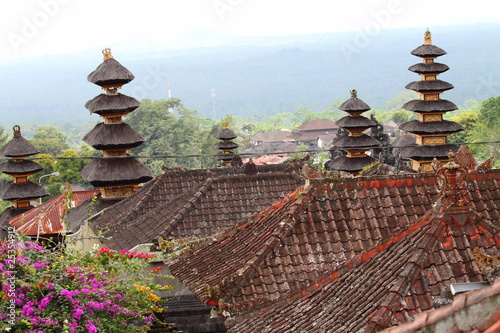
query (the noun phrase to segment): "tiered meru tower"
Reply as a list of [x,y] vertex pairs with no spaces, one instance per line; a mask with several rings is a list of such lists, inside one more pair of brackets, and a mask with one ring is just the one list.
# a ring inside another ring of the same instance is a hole
[[237,137],[235,132],[228,128],[227,122],[224,122],[221,130],[220,130],[215,134],[215,138],[222,140],[214,146],[222,152],[218,154],[216,157],[223,165],[230,166],[231,162],[235,155],[232,151],[233,150],[239,147],[237,143],[231,141]]
[[14,128],[14,134],[12,139],[0,149],[0,154],[11,158],[6,162],[0,164],[0,171],[11,176],[14,180],[4,185],[0,190],[0,199],[11,201],[13,205],[11,209],[12,211],[10,215],[12,217],[32,208],[30,202],[49,195],[47,191],[39,184],[28,180],[28,177],[44,169],[43,166],[33,161],[25,159],[28,157],[40,153],[40,151],[21,135],[20,127],[17,124]]
[[365,167],[376,160],[365,153],[372,148],[378,147],[381,145],[379,141],[363,132],[369,128],[377,125],[375,122],[361,115],[363,113],[371,109],[369,106],[357,97],[357,90],[351,90],[351,98],[346,101],[338,108],[350,114],[340,119],[335,123],[341,128],[346,130],[349,134],[335,138],[331,144],[345,151],[347,155],[334,158],[328,164],[328,169],[344,171],[352,173],[356,175]]
[[94,160],[81,171],[82,177],[101,190],[102,199],[120,199],[130,196],[136,186],[153,178],[151,171],[134,157],[128,156],[127,152],[143,143],[144,139],[130,126],[121,119],[139,107],[139,103],[136,99],[117,92],[121,87],[134,79],[134,75],[112,57],[110,49],[103,50],[104,60],[102,64],[87,77],[89,81],[102,87],[105,93],[101,94],[84,104],[88,110],[101,116],[105,121],[96,125],[83,139],[86,143],[103,152],[103,156]]
[[431,163],[434,158],[440,161],[448,161],[448,154],[450,150],[454,152],[459,149],[457,145],[447,143],[447,137],[452,134],[464,130],[462,126],[455,122],[443,120],[443,115],[447,112],[458,109],[455,104],[447,100],[440,99],[440,94],[445,91],[454,88],[450,83],[437,79],[438,75],[448,70],[449,66],[433,61],[447,52],[432,44],[431,33],[427,29],[424,39],[424,44],[413,50],[411,54],[422,58],[424,62],[410,66],[409,70],[421,75],[422,80],[409,83],[405,88],[413,90],[420,94],[420,99],[410,101],[404,104],[403,108],[418,114],[418,119],[403,123],[399,126],[403,131],[411,133],[416,137],[416,146],[405,151],[405,157],[412,161],[412,170],[427,172],[433,171]]

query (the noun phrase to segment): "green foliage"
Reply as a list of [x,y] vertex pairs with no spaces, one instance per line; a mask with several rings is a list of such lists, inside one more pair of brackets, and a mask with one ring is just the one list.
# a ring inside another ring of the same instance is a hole
[[0,147],[3,147],[9,140],[9,136],[6,132],[4,128],[0,126]]
[[483,102],[479,111],[480,113],[481,121],[485,124],[487,128],[493,129],[497,129],[500,124],[500,96],[496,97],[493,97]]
[[403,104],[411,100],[418,99],[419,97],[417,93],[413,91],[404,91],[396,95],[385,103],[385,109],[389,111],[397,111],[402,109]]
[[410,117],[410,113],[407,111],[399,110],[401,111],[395,111],[393,114],[391,119],[396,123],[398,124],[403,123],[409,121]]
[[66,150],[66,151],[57,157],[62,158],[69,158],[67,159],[58,159],[55,165],[54,170],[60,173],[58,181],[59,183],[63,182],[67,182],[71,184],[80,182],[81,179],[80,172],[83,168],[88,162],[87,160],[79,158],[83,156],[81,154],[72,149]]
[[35,128],[34,136],[29,141],[43,153],[55,156],[59,155],[63,151],[69,148],[69,146],[66,141],[67,137],[65,134],[57,130],[57,128],[53,126],[39,126]]
[[[500,123],[500,96],[498,97],[493,97],[481,103],[479,110],[479,115],[476,123],[471,131],[467,135],[468,142],[487,142],[498,141],[500,137],[498,130]],[[492,143],[494,144],[486,144],[470,145],[470,148],[476,157],[480,159],[485,159],[492,155],[499,157],[500,153],[500,148],[499,144]]]
[[[141,156],[156,156],[165,155],[170,156],[193,155],[199,155],[208,150],[208,146],[216,144],[216,138],[208,136],[210,125],[206,118],[199,117],[196,111],[185,108],[179,99],[173,98],[167,100],[154,101],[146,99],[141,102],[141,106],[130,115],[127,122],[144,137],[145,143],[132,151]],[[157,175],[162,173],[162,167],[169,167],[180,166],[186,168],[201,168],[205,161],[200,157],[191,157],[187,158],[177,157],[173,158],[151,159],[144,161],[153,171]]]
[[455,133],[449,137],[448,141],[451,143],[462,143],[469,142],[470,136],[476,127],[478,122],[479,117],[478,113],[474,112],[464,112],[451,119],[453,121],[458,123],[463,126],[464,130],[460,132]]

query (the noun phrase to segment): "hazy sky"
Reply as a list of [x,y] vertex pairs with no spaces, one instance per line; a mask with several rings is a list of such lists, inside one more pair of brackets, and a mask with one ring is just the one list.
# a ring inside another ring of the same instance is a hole
[[232,36],[304,34],[309,33],[360,30],[365,32],[402,27],[433,27],[442,25],[489,21],[500,21],[500,2],[489,0],[476,0],[470,3],[454,0],[353,0],[347,1],[323,0],[127,0],[1,0],[0,5],[0,59],[37,56],[54,53],[73,52],[96,47],[100,49],[120,41],[137,40],[160,42],[166,47],[175,47],[175,39],[192,30],[205,29]]

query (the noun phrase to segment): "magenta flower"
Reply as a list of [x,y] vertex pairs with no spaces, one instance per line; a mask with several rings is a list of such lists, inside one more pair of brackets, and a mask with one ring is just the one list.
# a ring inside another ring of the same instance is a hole
[[89,333],[97,333],[98,331],[96,327],[92,321],[88,321],[86,327]]
[[81,318],[81,315],[85,312],[80,308],[79,308],[74,311],[73,312],[73,317],[78,320],[82,319]]
[[40,302],[40,307],[42,310],[45,309],[50,302],[50,298],[46,297],[44,297]]
[[69,300],[72,300],[72,296],[71,292],[66,289],[62,289],[64,290],[61,290],[61,294],[62,296],[66,296]]

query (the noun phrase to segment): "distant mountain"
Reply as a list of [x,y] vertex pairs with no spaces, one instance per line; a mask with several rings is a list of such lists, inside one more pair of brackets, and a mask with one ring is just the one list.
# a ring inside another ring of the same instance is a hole
[[[214,100],[217,119],[225,115],[272,114],[296,110],[300,106],[308,106],[315,110],[324,110],[337,100],[346,100],[351,89],[357,89],[359,97],[375,109],[383,108],[386,101],[403,91],[407,83],[420,79],[418,75],[407,71],[408,67],[421,61],[409,53],[423,42],[424,28],[389,30],[371,33],[360,32],[279,37],[226,38],[205,32],[197,32],[187,36],[183,48],[172,49],[139,41],[111,46],[115,58],[135,74],[136,80],[124,87],[123,92],[136,98],[167,99],[167,83],[171,83],[173,96],[182,99],[187,108],[198,110],[202,116],[212,116]],[[16,123],[55,124],[64,122],[77,123],[98,119],[97,115],[90,117],[83,104],[101,92],[100,88],[88,82],[85,77],[103,61],[99,50],[88,50],[80,53],[43,57],[0,64],[0,125],[7,127]],[[500,94],[500,46],[497,42],[500,24],[475,24],[431,29],[434,44],[449,52],[438,60],[451,68],[439,78],[453,84],[456,88],[441,95],[459,105],[470,99],[480,101]],[[212,88],[216,94],[212,99]]]

